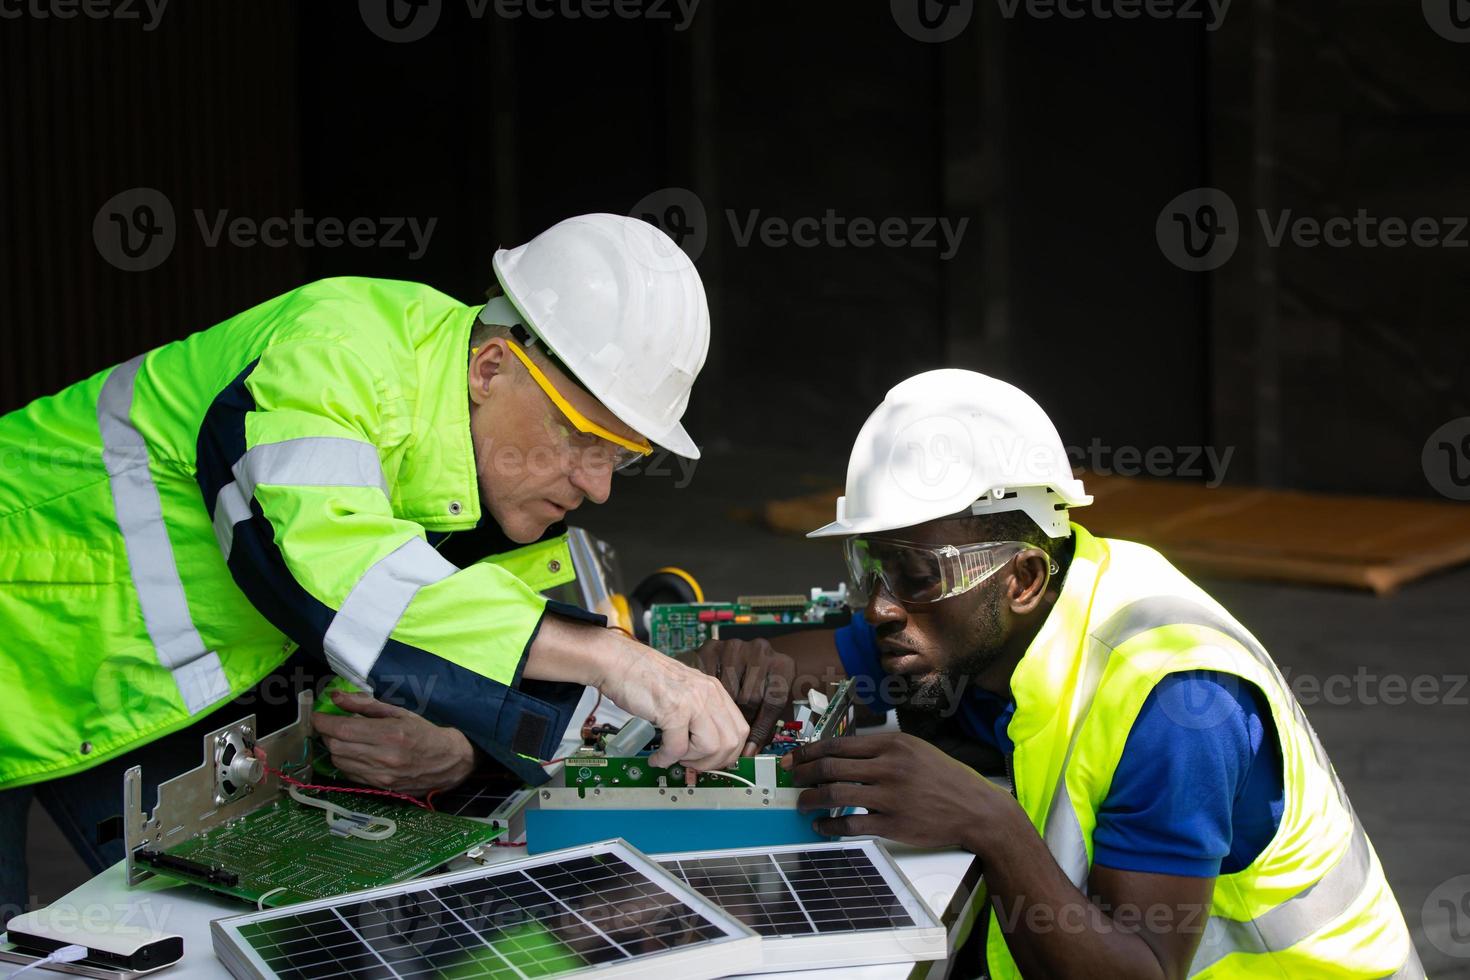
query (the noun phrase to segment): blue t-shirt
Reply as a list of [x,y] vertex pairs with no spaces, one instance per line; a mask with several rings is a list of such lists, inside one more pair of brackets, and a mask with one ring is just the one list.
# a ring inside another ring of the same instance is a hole
[[[1256,687],[1230,674],[1199,670],[1168,674],[1149,694],[1129,734],[1094,832],[1094,863],[1119,870],[1199,877],[1235,873],[1248,866],[1273,838],[1284,808],[1284,783],[1278,742],[1266,699]],[[837,647],[848,676],[870,678],[872,693],[858,691],[859,699],[882,711],[894,706],[883,697],[882,673],[873,628],[859,615],[836,633]],[[1007,732],[1016,704],[972,686],[962,697],[958,718],[964,733],[1010,754],[1014,751]]]

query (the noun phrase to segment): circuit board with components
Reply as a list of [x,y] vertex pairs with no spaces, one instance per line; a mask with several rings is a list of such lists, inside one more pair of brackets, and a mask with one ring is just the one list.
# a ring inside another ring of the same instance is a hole
[[[843,681],[830,701],[819,695],[819,707],[814,710],[809,704],[797,703],[799,720],[783,723],[775,741],[764,747],[756,757],[743,757],[726,770],[696,773],[694,788],[737,789],[747,781],[754,782],[758,776],[756,759],[761,756],[779,756],[804,743],[846,734],[852,723],[850,700],[850,681]],[[608,756],[594,747],[582,750],[568,757],[563,770],[564,786],[578,788],[666,788],[672,786],[688,786],[683,766],[657,767],[649,765],[646,756]],[[775,787],[788,788],[794,786],[789,770],[775,766]],[[733,780],[726,772],[740,778]]]
[[806,700],[794,702],[794,718],[781,724],[772,742],[753,757],[745,757],[725,770],[697,771],[691,784],[683,766],[652,767],[646,750],[634,756],[624,741],[623,752],[610,754],[603,746],[615,745],[622,734],[596,735],[593,743],[567,757],[559,781],[537,788],[538,808],[527,812],[528,843],[531,854],[615,835],[653,853],[693,844],[712,846],[768,845],[820,839],[809,816],[797,807],[801,791],[778,757],[802,745],[847,734],[853,725],[852,681],[845,680],[836,685],[830,696],[813,689]]
[[739,597],[735,602],[709,602],[653,605],[648,614],[649,644],[666,654],[675,655],[694,650],[711,638],[747,638],[793,632],[805,628],[833,628],[844,624],[849,617],[845,587],[835,591],[812,590],[810,595],[793,594]]
[[[505,822],[491,824],[361,792],[338,792],[338,787],[311,787],[304,781],[312,772],[314,742],[310,725],[312,691],[299,693],[297,722],[270,734],[258,734],[253,715],[204,735],[202,765],[157,785],[157,803],[150,815],[142,811],[142,768],[132,767],[124,775],[123,819],[128,884],[135,885],[157,874],[266,906],[279,906],[412,879],[491,842],[505,833]],[[279,769],[267,760],[282,760]]]
[[353,798],[352,811],[395,820],[398,830],[387,840],[366,840],[326,833],[322,811],[301,805],[286,795],[221,826],[162,851],[144,851],[134,857],[154,872],[254,902],[276,907],[412,879],[502,835],[502,830],[471,819],[360,797]]

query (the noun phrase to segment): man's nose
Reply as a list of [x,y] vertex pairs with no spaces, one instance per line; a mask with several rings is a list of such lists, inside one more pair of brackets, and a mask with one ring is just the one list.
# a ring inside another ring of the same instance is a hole
[[906,623],[907,615],[905,608],[890,594],[880,575],[875,577],[864,612],[864,619],[873,627],[889,623]]
[[573,459],[573,465],[569,477],[573,486],[595,505],[605,503],[610,494],[613,471],[610,466],[588,466],[580,456]]

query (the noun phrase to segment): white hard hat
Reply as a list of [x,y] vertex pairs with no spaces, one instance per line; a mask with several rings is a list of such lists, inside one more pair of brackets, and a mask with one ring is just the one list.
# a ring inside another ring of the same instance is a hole
[[1022,510],[1054,539],[1070,534],[1066,509],[1092,503],[1081,482],[1074,478],[1065,448],[1048,416],[1028,394],[1005,382],[970,370],[942,369],[915,375],[892,388],[861,429],[850,456],[845,495],[837,500],[835,521],[811,533],[807,537],[867,534],[897,530],[965,512],[977,515]]
[[562,220],[520,247],[496,251],[492,264],[503,291],[529,327],[585,388],[625,424],[682,457],[699,458],[699,450],[680,423],[694,381],[704,363],[709,343],[709,314],[702,284],[691,260],[661,230],[640,219],[611,214],[589,214]]

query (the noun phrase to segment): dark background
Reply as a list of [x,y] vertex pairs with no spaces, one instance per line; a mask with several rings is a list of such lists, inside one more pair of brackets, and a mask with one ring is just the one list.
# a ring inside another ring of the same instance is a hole
[[[519,244],[560,218],[589,211],[644,214],[685,235],[709,294],[714,337],[685,423],[706,452],[696,472],[620,482],[612,504],[576,516],[619,548],[629,580],[670,561],[694,569],[712,597],[836,586],[842,571],[834,545],[779,536],[747,519],[763,501],[840,483],[853,435],[889,386],[928,367],[969,366],[1020,384],[1050,411],[1067,445],[1110,450],[1200,447],[1232,455],[1225,482],[1436,499],[1422,456],[1432,432],[1470,413],[1470,248],[1268,246],[1257,216],[1437,218],[1447,233],[1470,209],[1470,29],[1447,28],[1458,0],[1234,0],[1217,30],[1190,19],[1037,18],[1009,0],[701,0],[688,23],[672,0],[645,0],[642,17],[568,18],[600,0],[535,0],[540,18],[513,0],[473,13],[480,0],[171,0],[156,23],[137,0],[93,0],[107,16],[57,17],[64,0],[0,0],[0,413],[317,277],[344,274],[418,279],[470,303],[483,296],[495,248]],[[1305,706],[1375,843],[1431,976],[1470,978],[1463,914],[1470,835],[1465,701],[1396,705],[1361,697]],[[1300,585],[1205,582],[1295,677],[1433,677],[1451,691],[1465,675],[1469,571],[1461,568],[1384,597]],[[196,219],[290,217],[435,221],[427,248],[208,244]],[[955,255],[927,246],[740,242],[751,220],[821,218],[967,222]],[[1186,270],[1156,227],[1181,193],[1217,187],[1234,203],[1237,251],[1211,272]],[[37,806],[29,839],[35,904],[48,902],[89,877]],[[125,269],[112,216],[131,217],[147,194],[171,210],[172,248],[150,249],[146,271]],[[947,40],[921,40],[920,3]],[[404,35],[385,27],[389,2],[405,17]]]
[[[155,22],[144,6],[106,18],[30,16],[0,20],[0,66],[5,94],[0,302],[7,343],[0,374],[2,411],[318,276],[353,274],[416,279],[473,302],[490,279],[490,255],[575,212],[634,209],[670,223],[670,187],[703,207],[698,262],[710,299],[715,336],[687,424],[709,451],[799,447],[836,478],[859,423],[897,380],[935,365],[971,366],[1019,383],[1051,411],[1068,445],[1233,447],[1228,482],[1412,496],[1432,495],[1419,455],[1433,429],[1470,411],[1467,249],[1265,246],[1255,214],[1441,217],[1470,214],[1470,47],[1442,37],[1414,2],[1280,4],[1234,0],[1216,31],[1199,20],[1006,17],[1008,3],[923,0],[942,26],[966,23],[952,40],[928,44],[905,33],[897,8],[876,0],[768,4],[702,0],[688,20],[672,1],[643,4],[644,17],[570,18],[546,0],[532,13],[514,0],[476,10],[468,0],[393,0],[417,41],[387,41],[366,25],[383,3],[171,2]],[[414,261],[406,247],[208,245],[196,218],[290,216],[297,208],[310,217],[436,220],[426,253]],[[734,233],[752,219],[818,217],[968,220],[957,253],[946,262],[937,247],[769,246]],[[1178,269],[1160,250],[1154,223],[1170,198],[1201,185],[1224,189],[1240,211],[1240,249],[1213,274]],[[176,245],[151,271],[111,266],[94,240],[93,223],[112,197],[140,186],[161,191],[173,206]]]

